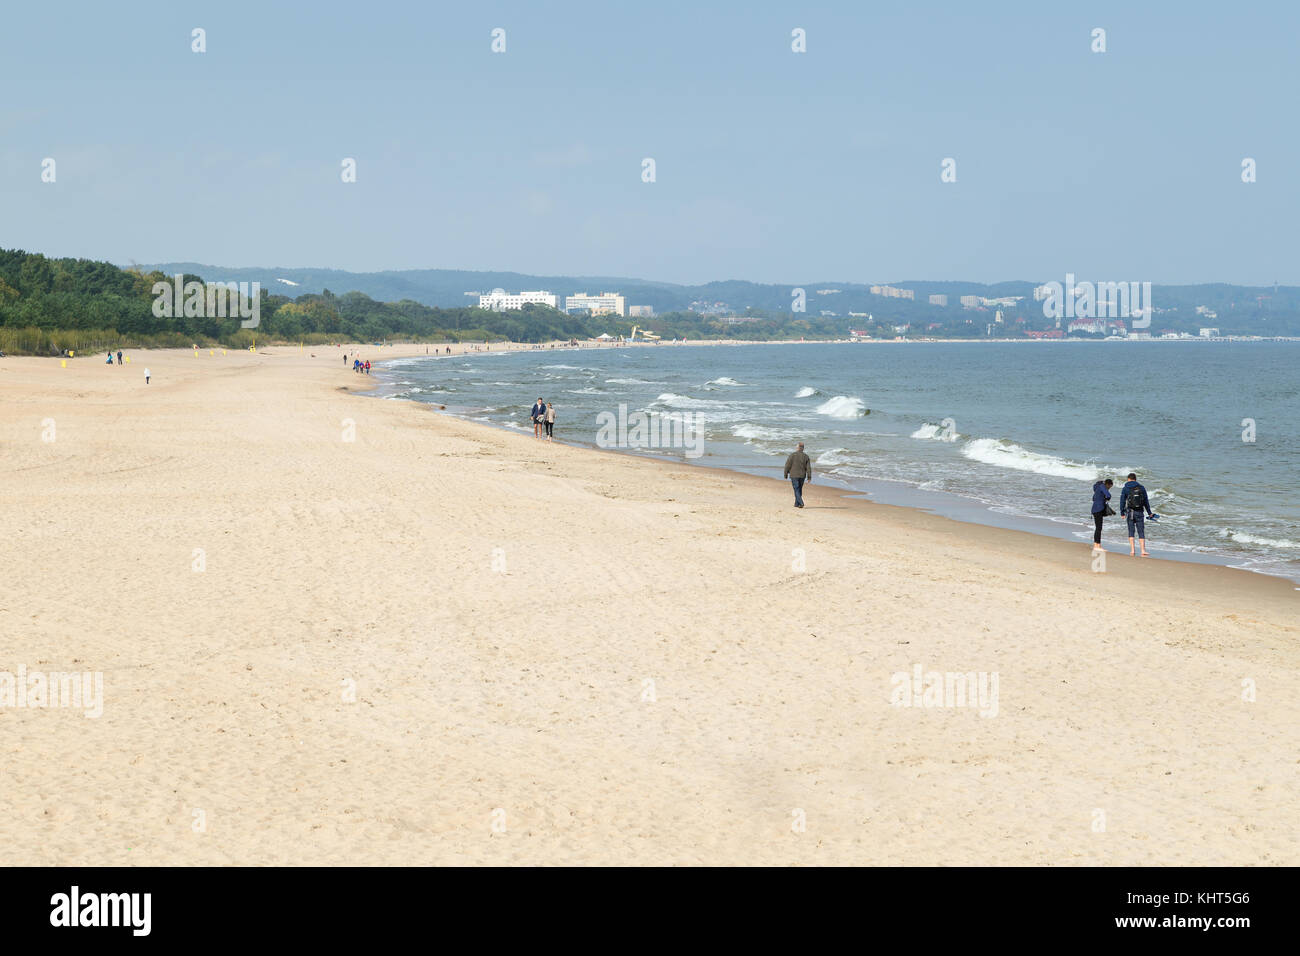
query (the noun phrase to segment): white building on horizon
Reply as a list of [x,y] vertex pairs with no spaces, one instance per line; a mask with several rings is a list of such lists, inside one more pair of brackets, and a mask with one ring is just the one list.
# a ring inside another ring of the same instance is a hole
[[605,314],[614,314],[621,317],[626,315],[625,296],[615,293],[603,292],[597,296],[592,296],[582,293],[571,295],[566,298],[565,312],[589,311],[592,315]]
[[870,289],[871,294],[887,297],[909,299],[914,299],[915,295],[914,290],[906,289],[884,285],[872,285]]
[[528,304],[544,305],[554,309],[558,309],[558,297],[544,290],[532,291],[522,291],[517,294],[511,294],[500,288],[495,288],[489,294],[479,296],[479,307],[496,311],[517,310]]

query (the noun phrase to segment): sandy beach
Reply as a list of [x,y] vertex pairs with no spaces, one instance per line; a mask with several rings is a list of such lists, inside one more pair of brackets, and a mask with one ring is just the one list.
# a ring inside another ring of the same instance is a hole
[[[9,782],[0,795],[0,834],[9,864],[603,864],[1299,865],[1300,594],[1290,581],[1218,567],[1108,555],[1105,573],[1096,573],[1088,546],[858,501],[813,484],[805,511],[793,510],[788,483],[550,443],[360,393],[376,383],[344,369],[345,347],[272,347],[253,352],[142,351],[121,369],[98,358],[0,358],[1,496],[8,540],[0,555],[0,672],[102,672],[102,715],[68,707],[0,706],[0,747]],[[898,674],[984,674],[997,695],[980,706],[898,706]],[[371,361],[425,352],[414,346],[360,350]]]

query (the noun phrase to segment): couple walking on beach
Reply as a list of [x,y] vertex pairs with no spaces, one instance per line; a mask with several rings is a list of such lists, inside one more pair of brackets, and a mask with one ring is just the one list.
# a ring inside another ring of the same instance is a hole
[[[1135,541],[1140,544],[1140,556],[1150,556],[1146,546],[1145,521],[1147,517],[1158,520],[1159,516],[1152,511],[1149,496],[1145,487],[1137,481],[1136,473],[1130,472],[1121,491],[1119,514],[1126,518],[1130,555],[1136,555]],[[1104,518],[1117,514],[1108,503],[1111,499],[1112,479],[1106,478],[1095,483],[1093,487],[1092,515],[1094,523],[1093,552],[1105,550],[1101,547],[1101,537]]]
[[543,434],[543,428],[546,440],[552,440],[555,420],[555,412],[553,404],[545,402],[540,396],[531,410],[531,417],[534,427],[534,436],[540,438]]

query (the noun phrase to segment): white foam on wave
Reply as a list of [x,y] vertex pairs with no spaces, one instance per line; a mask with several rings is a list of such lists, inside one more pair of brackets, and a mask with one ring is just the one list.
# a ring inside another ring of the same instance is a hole
[[741,387],[746,383],[741,383],[729,377],[724,376],[710,381],[705,386]]
[[788,429],[773,428],[749,423],[741,423],[732,427],[731,432],[733,436],[751,441],[788,441],[798,436],[799,433]]
[[815,459],[815,463],[824,467],[833,467],[845,464],[851,459],[844,457],[848,454],[846,449],[842,448],[833,448],[823,452]]
[[665,383],[644,380],[633,378],[611,378],[603,381],[608,384],[643,385],[663,384]]
[[699,408],[716,409],[723,403],[713,400],[699,399],[668,392],[659,395],[655,400],[654,404],[664,405],[677,408]]
[[1277,549],[1292,550],[1300,550],[1300,542],[1284,539],[1277,539],[1240,532],[1229,529],[1225,529],[1219,532],[1219,536],[1240,544],[1253,545]]
[[1088,482],[1095,482],[1100,469],[1095,465],[1075,462],[1054,456],[1034,452],[1012,442],[996,439],[975,439],[967,442],[960,451],[967,458],[993,466]]
[[818,390],[810,386],[804,386],[795,393],[795,398],[804,398],[811,397],[818,394]]
[[821,414],[836,418],[854,418],[860,416],[866,411],[866,407],[859,397],[835,396],[818,407],[816,411]]
[[962,436],[952,427],[926,422],[909,436],[914,439],[932,440],[951,443],[956,441]]

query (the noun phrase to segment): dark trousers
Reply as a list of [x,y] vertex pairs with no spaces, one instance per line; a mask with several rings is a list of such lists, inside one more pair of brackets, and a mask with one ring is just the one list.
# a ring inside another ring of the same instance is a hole
[[545,434],[550,438],[553,434],[554,422],[545,422]]
[[1096,512],[1092,514],[1095,527],[1094,536],[1094,544],[1100,544],[1104,517],[1104,512]]
[[802,507],[804,503],[802,497],[802,489],[805,479],[801,477],[795,478],[791,477],[791,481],[793,488],[796,506]]

